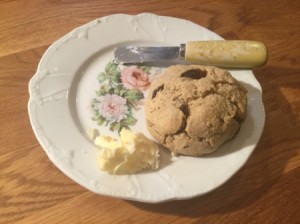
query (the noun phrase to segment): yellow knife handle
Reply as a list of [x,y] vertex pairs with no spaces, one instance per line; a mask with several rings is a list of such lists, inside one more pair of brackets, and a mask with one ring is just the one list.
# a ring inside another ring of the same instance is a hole
[[187,62],[200,64],[221,66],[222,67],[246,67],[244,68],[263,66],[267,61],[267,48],[263,43],[255,41],[237,40],[217,40],[215,41],[202,41],[188,42],[185,47],[185,59]]

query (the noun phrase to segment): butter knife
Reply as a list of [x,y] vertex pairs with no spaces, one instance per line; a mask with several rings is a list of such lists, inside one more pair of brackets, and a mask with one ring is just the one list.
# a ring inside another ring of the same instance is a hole
[[121,46],[116,48],[114,52],[115,60],[118,63],[138,63],[162,61],[176,60],[180,59],[189,63],[194,64],[212,65],[216,66],[227,67],[248,68],[262,66],[267,62],[267,47],[262,43],[257,41],[237,40],[217,40],[215,41],[196,41],[188,42],[179,46]]

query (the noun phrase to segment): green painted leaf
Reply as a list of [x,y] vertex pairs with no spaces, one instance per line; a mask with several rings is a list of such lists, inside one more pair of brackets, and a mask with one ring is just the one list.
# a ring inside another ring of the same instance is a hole
[[113,87],[111,87],[108,92],[110,94],[114,94],[114,90],[115,91]]
[[133,113],[133,107],[128,107],[128,113],[131,117]]
[[150,74],[151,70],[151,67],[143,65],[141,66],[137,67],[145,72],[145,73]]
[[121,82],[120,77],[120,73],[118,72],[111,72],[110,74],[109,72],[110,78],[110,80],[116,83],[120,83]]
[[105,95],[109,92],[110,88],[108,85],[102,84],[104,85],[101,85],[98,91],[96,91],[97,96],[101,96]]
[[124,124],[126,126],[131,126],[136,124],[137,120],[138,119],[136,119],[132,116],[129,115],[129,116],[122,120],[122,124]]
[[124,95],[124,96],[127,100],[135,102],[135,101],[139,101],[139,100],[144,98],[144,96],[142,92],[142,91],[135,89],[130,89],[132,90],[128,90]]
[[92,110],[93,116],[97,118],[97,117],[99,114],[98,110],[94,107]]
[[113,89],[114,93],[114,94],[119,95],[120,95],[121,88],[119,87],[121,86],[117,86]]
[[103,125],[106,120],[105,118],[104,118],[100,115],[99,115],[95,117],[94,118],[98,125],[101,125],[99,126]]
[[120,131],[122,127],[122,125],[118,122],[114,122],[110,124],[110,130],[112,131],[116,131],[120,132]]
[[95,98],[93,99],[92,99],[91,103],[92,105],[90,106],[94,107],[94,104],[98,103],[97,99]]
[[110,62],[106,65],[105,70],[105,72],[110,73],[112,73],[117,72],[118,66],[118,64],[111,62]]
[[105,82],[109,77],[107,73],[103,72],[101,72],[98,76],[98,82],[101,83]]
[[130,99],[127,99],[127,104],[129,107],[130,108],[135,107],[135,106],[137,103],[138,102]]
[[120,94],[120,96],[124,96],[127,91],[127,89],[123,87],[121,87],[120,92],[119,96]]
[[117,95],[121,96],[128,90],[123,87],[124,86],[119,85],[116,85],[114,88],[114,89],[113,93]]

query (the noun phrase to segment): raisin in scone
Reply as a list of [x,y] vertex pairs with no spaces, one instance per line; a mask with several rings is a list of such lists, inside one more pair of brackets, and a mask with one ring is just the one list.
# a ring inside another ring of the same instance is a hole
[[152,83],[149,94],[146,100],[145,107],[147,128],[154,138],[160,143],[176,154],[190,155],[194,156],[212,153],[225,142],[233,138],[238,131],[247,114],[247,102],[246,89],[233,78],[229,72],[216,67],[209,66],[189,65],[175,65],[166,69],[163,74]]

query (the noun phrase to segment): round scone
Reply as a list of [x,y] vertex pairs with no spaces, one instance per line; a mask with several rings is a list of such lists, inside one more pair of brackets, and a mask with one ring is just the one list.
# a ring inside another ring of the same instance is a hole
[[156,140],[176,154],[190,155],[194,156],[212,153],[221,145],[226,141],[233,138],[239,130],[242,121],[246,118],[247,110],[247,90],[234,79],[228,71],[216,67],[195,65],[176,65],[167,68],[161,76],[152,83],[145,105],[146,121],[148,130]]

